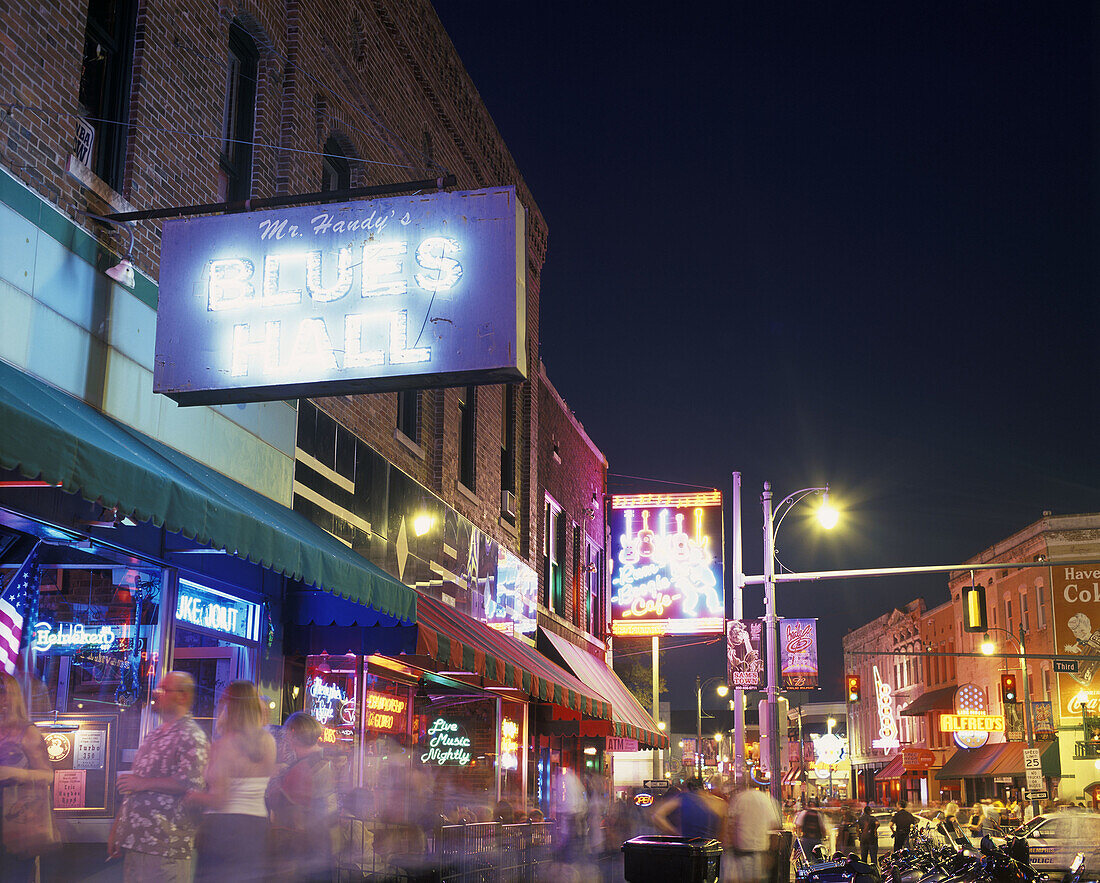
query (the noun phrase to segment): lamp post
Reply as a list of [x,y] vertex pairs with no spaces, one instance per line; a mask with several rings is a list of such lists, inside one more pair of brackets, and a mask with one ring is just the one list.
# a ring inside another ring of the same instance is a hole
[[778,722],[778,680],[779,658],[777,618],[775,604],[775,538],[784,517],[801,499],[814,494],[822,494],[823,500],[818,515],[822,526],[829,529],[836,525],[837,512],[828,505],[828,487],[805,488],[788,495],[773,510],[771,484],[765,481],[761,498],[764,518],[764,558],[765,626],[767,633],[767,653],[766,670],[767,676],[766,725],[768,736],[768,764],[770,780],[769,788],[772,798],[781,804],[781,764]]
[[[1034,749],[1034,736],[1031,716],[1030,699],[1026,659],[1025,630],[1021,621],[1018,638],[1009,631],[998,627],[988,627],[981,646],[982,654],[991,655],[996,648],[989,638],[988,631],[999,631],[1009,636],[1019,647],[1019,662],[1021,670],[1021,678],[1023,694],[1025,731],[1028,747]],[[1031,801],[1033,817],[1038,817],[1039,813],[1038,801],[1034,799]]]
[[[829,763],[828,797],[830,801],[833,799],[833,764]],[[837,721],[831,717],[827,719],[828,734],[831,735]]]
[[695,768],[697,773],[697,777],[701,779],[703,775],[703,765],[701,745],[702,733],[702,706],[701,699],[703,689],[711,683],[717,681],[721,681],[715,692],[721,697],[725,697],[729,693],[729,688],[724,682],[724,678],[717,676],[709,678],[703,682],[698,674],[696,678],[697,702],[697,725],[696,758]]

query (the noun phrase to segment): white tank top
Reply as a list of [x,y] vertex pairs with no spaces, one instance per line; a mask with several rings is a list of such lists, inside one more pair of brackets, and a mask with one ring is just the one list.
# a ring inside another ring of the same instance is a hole
[[268,813],[265,801],[265,793],[271,777],[230,778],[226,803],[220,808],[209,812],[220,814],[232,814],[267,817]]

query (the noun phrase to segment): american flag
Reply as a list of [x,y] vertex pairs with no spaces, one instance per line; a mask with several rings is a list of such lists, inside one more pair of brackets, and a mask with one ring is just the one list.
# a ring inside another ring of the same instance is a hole
[[36,605],[40,579],[38,545],[36,544],[31,553],[21,566],[6,583],[0,596],[0,665],[9,674],[15,674],[24,636],[24,620],[33,613],[33,609]]

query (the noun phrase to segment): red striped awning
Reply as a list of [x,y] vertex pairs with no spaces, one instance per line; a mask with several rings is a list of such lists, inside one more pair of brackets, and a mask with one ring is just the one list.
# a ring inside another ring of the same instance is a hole
[[416,616],[417,633],[416,654],[430,657],[454,671],[470,671],[498,684],[520,690],[537,699],[572,709],[594,718],[612,719],[612,706],[570,673],[544,657],[533,648],[482,623],[429,596],[419,595],[417,599]]
[[882,781],[892,779],[899,779],[905,773],[904,756],[899,753],[890,759],[886,765],[875,773],[875,781]]

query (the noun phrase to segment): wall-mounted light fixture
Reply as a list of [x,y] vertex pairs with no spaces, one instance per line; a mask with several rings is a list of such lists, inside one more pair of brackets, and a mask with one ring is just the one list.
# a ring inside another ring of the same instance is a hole
[[111,226],[126,233],[128,237],[128,244],[125,255],[119,262],[105,271],[107,276],[121,285],[131,289],[135,287],[136,281],[135,271],[131,262],[134,242],[133,231],[130,226],[106,217],[82,210],[76,208],[75,213],[80,216],[92,219]]
[[584,516],[590,520],[594,520],[599,510],[599,500],[596,493],[594,491],[591,496],[589,507],[585,508],[583,511]]

